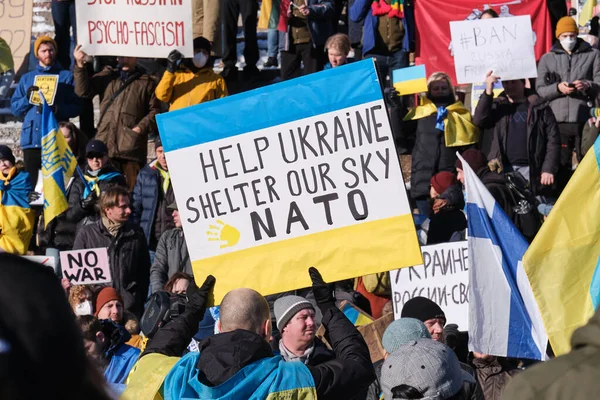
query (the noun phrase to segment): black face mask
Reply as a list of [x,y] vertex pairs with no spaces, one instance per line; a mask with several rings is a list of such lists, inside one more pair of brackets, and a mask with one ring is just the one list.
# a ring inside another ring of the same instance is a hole
[[428,98],[437,106],[447,106],[456,102],[455,97],[451,94],[447,96],[436,96],[428,95]]

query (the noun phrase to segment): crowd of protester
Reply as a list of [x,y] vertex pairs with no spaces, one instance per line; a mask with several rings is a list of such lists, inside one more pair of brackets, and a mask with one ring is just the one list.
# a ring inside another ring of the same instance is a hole
[[[598,316],[572,337],[577,348],[567,361],[534,368],[531,374],[520,372],[532,362],[467,352],[468,334],[447,320],[443,309],[428,298],[416,297],[405,303],[400,318],[389,325],[382,337],[385,358],[374,363],[365,340],[338,306],[345,299],[376,319],[391,312],[390,283],[386,273],[326,284],[317,269],[309,268],[312,287],[265,297],[250,289],[239,288],[226,294],[219,308],[206,308],[216,279],[210,276],[197,288],[162,143],[156,127],[155,115],[228,96],[228,85],[260,75],[256,26],[257,0],[193,0],[194,34],[193,59],[172,50],[156,71],[149,71],[134,57],[90,57],[78,45],[71,54],[70,27],[75,31],[75,1],[52,1],[57,37],[39,36],[32,47],[39,64],[21,76],[11,99],[12,114],[23,121],[20,139],[23,161],[17,161],[11,148],[0,144],[0,252],[19,254],[50,254],[73,249],[107,248],[112,279],[111,285],[72,285],[67,278],[58,279],[46,268],[8,254],[0,254],[0,398],[114,399],[121,393],[132,399],[222,398],[227,399],[305,398],[334,399],[500,399],[507,383],[517,376],[504,398],[531,398],[544,395],[540,382],[551,383],[540,371],[553,369],[555,380],[562,380],[572,364],[595,356]],[[408,4],[401,15],[396,1],[355,0],[346,6],[349,34],[340,32],[339,17],[344,4],[333,0],[292,0],[287,12],[287,31],[268,31],[268,67],[280,65],[283,80],[345,65],[357,58],[375,58],[399,155],[410,156],[408,191],[421,245],[466,240],[463,162],[456,157],[457,150],[528,241],[532,240],[598,132],[600,119],[590,120],[590,109],[597,105],[600,86],[600,56],[595,18],[596,39],[582,40],[575,20],[567,15],[556,22],[554,47],[539,60],[537,79],[504,80],[491,71],[481,78],[486,87],[472,114],[464,105],[445,70],[430,73],[426,92],[416,100],[399,97],[391,88],[390,72],[408,66],[414,46],[414,17]],[[39,197],[34,190],[42,164],[42,108],[29,102],[37,75],[58,75],[53,110],[65,139],[81,167],[67,186],[68,210],[46,225],[38,209],[31,205]],[[240,14],[243,26],[245,68],[237,68],[237,27]],[[6,92],[12,64],[1,59],[0,97]],[[90,126],[89,111],[95,96],[99,97],[99,117]],[[152,136],[155,158],[148,163],[148,141]],[[222,58],[222,73],[213,71],[215,58]],[[495,98],[493,86],[501,80],[503,92]],[[499,17],[490,8],[480,18]],[[556,399],[568,396],[556,387]],[[80,115],[79,127],[68,120]],[[458,116],[462,126],[453,125]]]

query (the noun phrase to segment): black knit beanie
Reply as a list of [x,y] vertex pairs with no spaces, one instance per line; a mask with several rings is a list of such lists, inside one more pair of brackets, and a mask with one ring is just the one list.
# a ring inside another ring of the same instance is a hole
[[424,297],[415,297],[405,303],[401,313],[402,318],[408,317],[417,319],[423,322],[431,319],[438,318],[442,319],[446,321],[445,315],[442,309],[435,303],[429,299]]

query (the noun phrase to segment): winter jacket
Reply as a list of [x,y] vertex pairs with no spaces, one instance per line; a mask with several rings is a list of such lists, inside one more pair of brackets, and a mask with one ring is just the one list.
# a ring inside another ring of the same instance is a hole
[[[40,221],[38,225],[38,234],[39,246],[42,248],[56,248],[62,251],[67,251],[72,249],[77,229],[77,222],[74,222],[67,219],[67,210],[52,220],[46,228],[43,213],[40,217]],[[68,184],[66,190],[66,198],[68,199],[76,177],[73,177]]]
[[[354,22],[364,22],[362,43],[363,47],[363,54],[368,54],[375,48],[377,35],[379,35],[378,29],[379,17],[373,15],[371,7],[373,0],[355,0],[353,4],[349,7],[349,19]],[[414,10],[412,4],[404,2],[404,18],[402,18],[402,23],[404,30],[404,34],[402,50],[408,52],[414,51],[415,29]]]
[[[306,4],[311,12],[307,17],[307,23],[313,47],[323,46],[327,40],[333,33],[333,28],[332,21],[336,14],[335,9],[334,2],[330,0],[306,0]],[[289,23],[286,32],[279,31],[279,51],[289,51],[291,42],[293,44],[292,33]]]
[[[579,38],[578,43],[570,56],[566,53],[558,41],[556,42],[550,51],[541,57],[538,67],[538,78],[536,82],[536,90],[544,100],[548,101],[556,119],[559,123],[582,123],[590,118],[588,101],[593,101],[600,90],[600,52]],[[568,97],[558,90],[558,84],[562,82],[572,83],[577,80],[586,81],[592,85],[586,93],[576,92]]]
[[[338,308],[332,307],[325,310],[322,321],[326,329],[326,335],[336,357],[335,360],[328,361],[315,366],[306,367],[312,376],[319,400],[336,399],[347,399],[366,389],[375,378],[375,373],[371,362],[368,348],[359,332]],[[193,366],[200,370],[188,372],[193,376],[197,375],[199,381],[212,387],[226,383],[228,379],[237,377],[253,370],[254,363],[259,362],[270,364],[282,359],[273,355],[270,345],[261,337],[254,333],[242,330],[236,330],[207,338],[201,344],[199,361]],[[185,311],[179,318],[162,328],[148,345],[140,361],[152,353],[164,354],[164,361],[169,362],[169,358],[181,355],[197,329],[201,315]],[[300,363],[290,362],[283,364],[288,365],[304,366]],[[284,375],[280,378],[294,380],[292,376]],[[226,398],[249,398],[247,391],[245,396]],[[212,398],[222,398],[215,396],[206,396]]]
[[[550,173],[556,176],[560,162],[561,141],[557,123],[552,111],[547,103],[530,95],[529,102],[527,128],[527,138],[530,173],[529,180],[532,184],[532,188],[535,194],[541,189],[540,179],[543,172]],[[481,97],[475,111],[474,122],[482,129],[493,127],[493,136],[491,149],[488,156],[489,160],[497,159],[507,166],[506,150],[510,116],[514,111],[514,107],[502,93],[497,99],[484,93]]]
[[[161,177],[155,166],[155,162],[151,162],[142,168],[137,178],[133,193],[132,214],[131,218],[133,223],[141,227],[146,237],[149,246],[158,212],[165,214],[168,201],[164,201],[164,196],[161,186]],[[173,229],[174,223],[168,224],[168,228]],[[158,242],[163,232],[159,235],[157,235],[156,240]],[[158,210],[159,205],[163,206],[165,210]],[[170,185],[169,195],[172,195],[172,189]],[[152,246],[156,246],[156,242]],[[167,216],[162,215],[163,218]]]
[[194,73],[188,69],[183,67],[174,73],[165,71],[155,91],[157,99],[170,104],[169,111],[175,110],[189,106],[198,104],[212,100],[225,97],[228,95],[227,87],[224,79],[210,68],[203,68]]
[[4,176],[0,172],[0,251],[22,255],[26,253],[33,233],[34,226],[35,212],[30,206],[28,200],[28,196],[33,189],[31,183],[29,173],[22,171],[18,171],[14,166],[9,172],[8,176]]
[[499,361],[497,357],[492,357],[488,359],[475,358],[472,363],[475,370],[477,380],[483,391],[485,400],[500,400],[502,392],[504,388],[512,376],[518,373],[520,370],[503,366]]
[[27,95],[28,88],[33,85],[37,75],[59,75],[54,104],[52,107],[57,121],[67,121],[71,118],[76,117],[80,111],[80,100],[75,93],[74,88],[74,79],[72,73],[67,70],[64,70],[56,63],[49,67],[43,67],[38,64],[34,70],[24,74],[21,78],[11,100],[11,111],[14,116],[20,119],[24,119],[21,132],[20,145],[23,149],[41,149],[41,138],[43,133],[41,123],[42,112],[40,107],[29,103],[29,99]]
[[437,116],[434,114],[427,117],[416,120],[404,121],[400,124],[401,130],[399,135],[402,141],[407,141],[411,137],[415,137],[414,147],[412,152],[411,185],[410,193],[413,199],[424,199],[429,198],[429,190],[431,177],[441,171],[446,171],[453,172],[457,158],[455,153],[464,151],[467,147],[447,147],[445,143],[445,132],[436,128],[436,122]]
[[107,382],[120,393],[124,390],[126,380],[129,374],[140,354],[140,350],[126,344],[131,337],[130,333],[126,330],[124,326],[117,324],[110,320],[102,320],[101,323],[103,333],[108,343],[105,349],[104,356],[109,362],[104,371],[104,376]]
[[427,239],[427,245],[449,242],[455,233],[464,231],[467,227],[467,223],[466,218],[462,210],[465,204],[461,186],[457,184],[450,186],[445,192],[440,195],[440,198],[448,201],[447,205],[436,213],[431,215]]
[[116,236],[112,236],[100,221],[87,225],[79,229],[73,246],[73,250],[99,248],[106,247],[108,251],[109,262],[112,279],[112,286],[119,292],[123,299],[125,309],[140,317],[143,310],[143,306],[148,294],[150,261],[148,248],[142,232],[136,227],[130,224],[125,224],[118,232]]
[[[69,191],[68,198],[69,209],[64,214],[67,221],[75,224],[79,227],[96,222],[100,219],[97,207],[100,197],[96,195],[96,200],[92,202],[84,209],[81,202],[85,199],[84,195],[86,183],[84,183],[79,174],[75,173],[73,182]],[[105,192],[109,187],[117,185],[127,188],[125,177],[119,173],[113,166],[107,165],[101,169],[98,175],[98,186],[101,193]],[[84,176],[91,177],[89,170],[86,166]],[[102,176],[111,177],[108,179],[101,179]]]
[[184,272],[193,276],[193,272],[187,247],[185,242],[184,233],[181,228],[176,228],[167,231],[162,235],[156,249],[154,261],[150,270],[150,280],[152,293],[162,290],[167,281],[177,272]]
[[513,377],[504,390],[502,398],[523,400],[530,399],[563,400],[585,400],[597,398],[600,390],[600,381],[598,377],[598,370],[600,366],[600,307],[586,325],[576,330],[573,334],[571,340],[572,349],[569,353],[546,362],[537,364]]
[[[87,67],[81,68],[74,66],[75,92],[82,98],[92,99],[97,93],[102,99],[100,106],[101,120],[98,124],[96,138],[104,142],[109,150],[109,157],[138,162],[145,165],[147,154],[147,140],[150,132],[156,131],[155,115],[160,112],[160,103],[155,95],[156,79],[146,73],[139,67],[130,73],[125,82],[118,71],[109,67],[89,78]],[[118,92],[122,85],[129,84],[112,102],[106,110],[106,108],[114,94]],[[141,133],[136,133],[132,129],[139,126]]]

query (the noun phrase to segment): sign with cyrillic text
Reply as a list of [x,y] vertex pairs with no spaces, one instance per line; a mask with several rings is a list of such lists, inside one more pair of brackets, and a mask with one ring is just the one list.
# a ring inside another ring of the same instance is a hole
[[421,257],[405,187],[379,82],[373,61],[367,60],[157,116],[157,120],[196,278],[201,283],[208,273],[216,276],[215,298],[217,302],[231,289],[242,287],[254,288],[264,295],[310,286],[308,268],[313,266],[320,270],[325,280],[330,282],[421,263]]
[[86,249],[60,252],[61,267],[64,278],[68,279],[73,285],[92,284],[108,283],[112,282],[107,250],[106,248],[99,248],[95,249]]
[[498,76],[503,80],[511,80],[537,77],[537,72],[534,49],[534,36],[532,30],[530,16],[510,17],[450,22],[450,27],[456,75],[458,84],[476,83],[484,80],[487,72],[493,70],[494,75]]
[[415,297],[426,297],[438,304],[445,313],[447,322],[457,324],[461,330],[468,330],[468,311],[469,273],[468,246],[466,241],[462,241],[421,247],[424,261],[422,265],[390,271],[390,278],[392,282],[392,297],[395,319],[399,319],[404,305],[407,301]]
[[76,0],[77,6],[77,34],[78,44],[82,44],[82,50],[91,55],[104,55],[136,57],[150,57],[165,58],[172,50],[177,49],[186,57],[193,57],[192,8],[191,0]]

